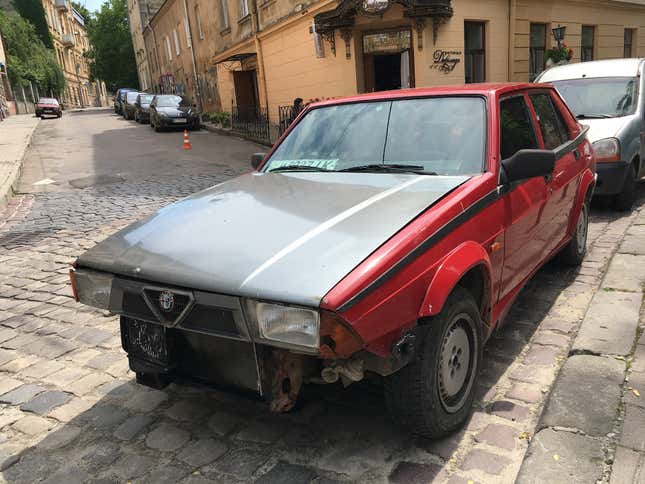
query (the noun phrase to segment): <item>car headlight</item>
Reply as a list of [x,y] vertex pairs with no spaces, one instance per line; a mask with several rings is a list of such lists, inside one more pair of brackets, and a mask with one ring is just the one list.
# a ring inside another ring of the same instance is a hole
[[618,139],[614,138],[606,138],[594,142],[593,146],[596,156],[596,162],[603,162],[620,161],[620,143]]
[[251,300],[246,300],[246,313],[258,339],[267,341],[280,346],[290,347],[313,351],[317,351],[319,347],[320,331],[320,316],[317,310]]
[[157,112],[157,114],[161,117],[168,117],[168,115],[166,113],[162,112]]
[[112,275],[99,272],[82,269],[70,269],[70,279],[75,300],[87,305],[102,309],[108,309],[113,279]]

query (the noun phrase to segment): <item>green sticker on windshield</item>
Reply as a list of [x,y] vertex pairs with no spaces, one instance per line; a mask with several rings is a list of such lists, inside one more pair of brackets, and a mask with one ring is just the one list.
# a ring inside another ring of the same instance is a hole
[[296,160],[272,160],[270,164],[269,171],[288,166],[297,166],[318,168],[322,170],[336,170],[339,159],[298,159]]

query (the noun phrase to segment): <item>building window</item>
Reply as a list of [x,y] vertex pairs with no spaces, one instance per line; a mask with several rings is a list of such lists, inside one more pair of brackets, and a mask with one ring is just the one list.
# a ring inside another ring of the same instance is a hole
[[581,51],[581,62],[589,61],[593,60],[594,56],[594,46],[595,26],[584,26],[583,24],[582,28]]
[[635,29],[628,29],[630,28],[624,30],[624,55],[623,53],[624,58],[629,58],[633,57],[633,43],[635,35]]
[[545,66],[546,35],[547,29],[546,24],[542,24],[532,23],[530,26],[530,37],[529,41],[530,57],[530,69],[529,80],[534,80],[537,75],[544,70]]
[[168,60],[171,61],[172,59],[172,54],[169,37],[167,35],[165,38],[166,49],[167,51]]
[[230,27],[229,20],[228,11],[227,0],[221,0],[222,16],[222,23],[223,29],[227,29]]
[[173,35],[175,47],[175,51],[177,56],[181,55],[180,54],[180,48],[178,36],[176,28],[174,31],[173,29]]
[[201,19],[199,6],[195,6],[195,17],[196,17],[198,33],[198,37],[200,40],[204,38],[204,36],[202,28],[202,24]]
[[464,22],[465,32],[464,40],[465,50],[465,82],[470,83],[485,82],[485,22]]
[[249,15],[248,0],[239,0],[239,8],[240,20],[248,15]]

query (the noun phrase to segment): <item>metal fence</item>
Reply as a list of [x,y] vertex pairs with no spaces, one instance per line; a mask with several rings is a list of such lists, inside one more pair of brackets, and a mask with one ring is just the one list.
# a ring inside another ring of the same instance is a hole
[[247,138],[263,143],[271,143],[269,119],[267,109],[255,106],[237,106],[233,104],[231,114],[231,130]]
[[35,113],[35,103],[39,97],[38,87],[34,84],[30,82],[27,87],[20,85],[12,86],[13,94],[17,113],[22,114]]

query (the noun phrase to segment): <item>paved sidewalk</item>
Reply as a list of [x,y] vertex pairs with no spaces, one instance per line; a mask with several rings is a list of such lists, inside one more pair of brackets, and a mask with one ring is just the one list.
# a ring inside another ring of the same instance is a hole
[[645,320],[642,305],[645,276],[645,211],[631,217],[632,222],[612,259],[599,291],[595,293],[545,408],[519,474],[517,483],[609,482],[613,484],[645,483],[645,339],[642,335]]
[[0,124],[0,209],[6,205],[13,192],[13,184],[19,177],[22,165],[22,161],[33,134],[40,120],[32,114],[11,116]]

